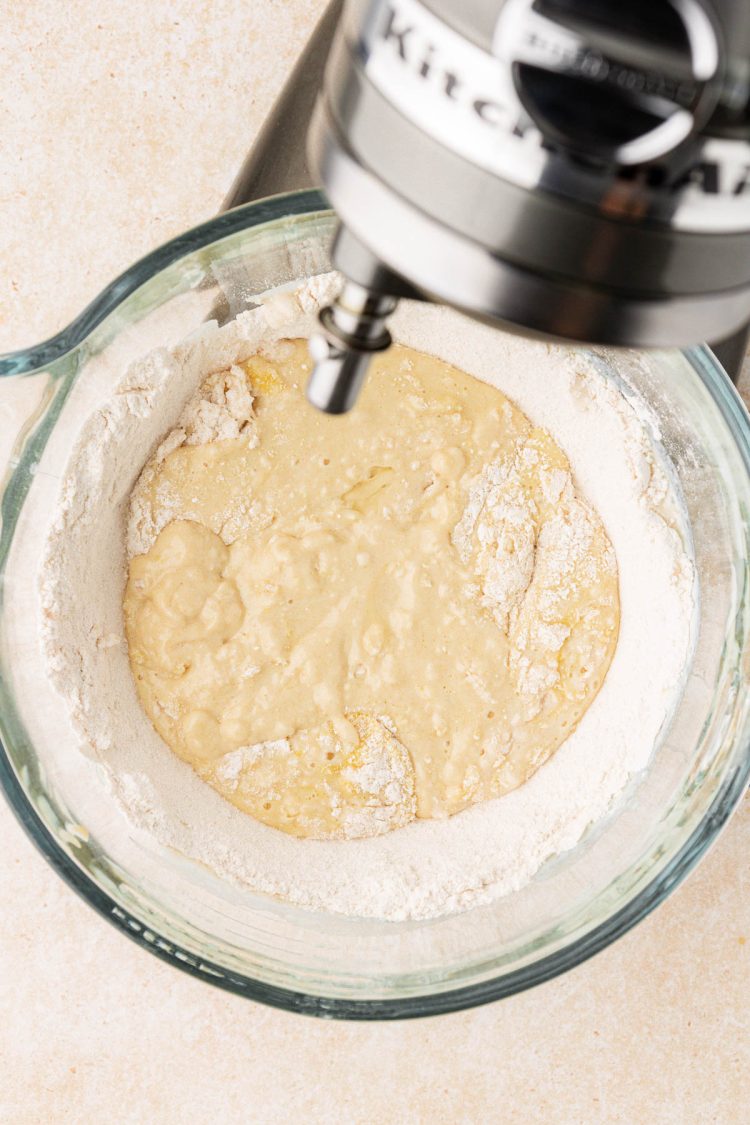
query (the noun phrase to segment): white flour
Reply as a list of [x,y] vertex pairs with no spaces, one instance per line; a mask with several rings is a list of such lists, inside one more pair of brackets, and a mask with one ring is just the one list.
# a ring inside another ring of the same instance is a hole
[[[43,625],[51,678],[67,701],[80,750],[101,762],[108,782],[134,824],[223,877],[315,909],[394,919],[429,917],[485,901],[523,886],[547,859],[575,845],[587,828],[606,813],[633,774],[646,767],[662,726],[676,703],[690,650],[694,602],[694,571],[677,527],[678,512],[646,431],[626,400],[569,351],[502,335],[443,309],[404,304],[394,321],[395,338],[454,364],[498,386],[538,424],[549,429],[569,457],[578,488],[599,513],[618,557],[621,615],[619,643],[604,686],[572,736],[526,785],[497,800],[479,805],[445,821],[419,821],[382,837],[344,842],[301,841],[253,821],[222,800],[167,749],[146,720],[135,695],[122,633],[121,600],[125,576],[128,497],[144,463],[168,434],[169,445],[238,433],[248,413],[229,386],[218,388],[210,404],[194,399],[186,416],[182,412],[203,379],[283,337],[308,334],[316,307],[327,298],[333,279],[313,279],[295,296],[285,293],[222,329],[210,328],[171,352],[160,349],[139,361],[81,424],[80,438],[64,479],[59,511],[48,538],[42,576]],[[138,516],[138,497],[128,543],[131,551],[144,551],[159,529]]]

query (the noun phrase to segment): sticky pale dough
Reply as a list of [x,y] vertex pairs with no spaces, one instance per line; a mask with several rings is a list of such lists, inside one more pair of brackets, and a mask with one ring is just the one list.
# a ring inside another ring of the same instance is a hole
[[[613,552],[597,515],[576,494],[566,457],[552,439],[498,391],[443,362],[399,345],[374,364],[357,410],[341,419],[318,414],[307,405],[302,392],[309,368],[305,341],[284,341],[239,367],[210,376],[190,424],[170,439],[144,471],[133,498],[160,530],[150,550],[131,559],[124,609],[131,665],[142,706],[165,743],[226,799],[264,823],[298,836],[326,839],[366,837],[398,828],[415,818],[442,818],[521,785],[570,734],[598,692],[614,652],[619,622],[617,571]],[[220,403],[232,405],[233,427],[222,440],[204,441],[200,430]]]

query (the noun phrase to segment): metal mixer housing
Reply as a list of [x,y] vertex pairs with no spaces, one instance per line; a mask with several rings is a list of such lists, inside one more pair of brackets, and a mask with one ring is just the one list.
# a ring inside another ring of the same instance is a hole
[[750,4],[712,0],[504,0],[347,0],[335,36],[309,134],[309,158],[341,221],[332,256],[346,280],[339,303],[326,311],[313,351],[316,364],[309,396],[322,409],[337,411],[351,407],[371,353],[389,344],[386,320],[399,296],[448,302],[474,316],[521,331],[580,341],[633,346],[683,345],[728,337],[750,318]]

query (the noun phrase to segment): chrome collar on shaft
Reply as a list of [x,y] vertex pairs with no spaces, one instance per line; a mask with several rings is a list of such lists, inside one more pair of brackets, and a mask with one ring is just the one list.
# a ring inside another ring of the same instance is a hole
[[308,400],[319,409],[331,414],[347,413],[356,402],[372,355],[391,346],[391,336],[385,325],[385,319],[396,309],[397,301],[395,297],[378,295],[355,283],[347,280],[334,304],[322,309],[319,318],[321,329],[310,337],[310,351],[315,363],[306,390]]

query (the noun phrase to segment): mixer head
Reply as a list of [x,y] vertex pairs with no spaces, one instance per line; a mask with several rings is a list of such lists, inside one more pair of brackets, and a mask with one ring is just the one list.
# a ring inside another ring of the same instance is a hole
[[342,223],[333,247],[334,263],[346,280],[339,300],[324,312],[312,349],[316,364],[309,387],[310,400],[325,411],[340,412],[352,406],[371,354],[390,345],[386,322],[398,296],[440,301],[508,329],[579,341],[644,347],[688,344],[729,335],[750,318],[750,4],[741,0],[437,0],[348,0],[335,38],[309,136],[309,157]]

